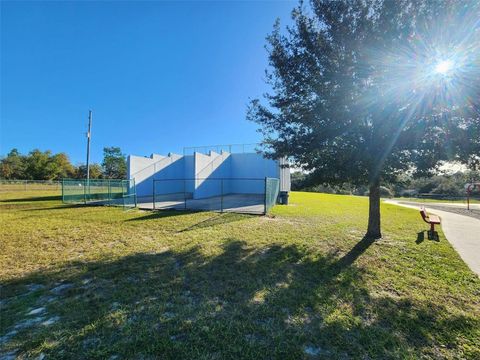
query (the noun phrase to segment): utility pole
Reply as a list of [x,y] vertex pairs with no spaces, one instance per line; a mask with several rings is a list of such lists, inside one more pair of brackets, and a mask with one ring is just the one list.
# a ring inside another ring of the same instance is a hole
[[87,186],[89,185],[89,181],[90,173],[89,169],[90,149],[91,132],[92,116],[92,112],[93,111],[89,110],[89,120],[87,136],[87,157],[86,161],[87,175]]

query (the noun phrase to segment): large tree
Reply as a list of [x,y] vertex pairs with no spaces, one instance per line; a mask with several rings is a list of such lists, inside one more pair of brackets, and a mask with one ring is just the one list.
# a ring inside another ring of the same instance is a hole
[[104,158],[102,163],[103,171],[105,178],[116,179],[122,179],[126,178],[127,167],[126,162],[126,157],[121,151],[120,147],[104,147]]
[[423,175],[431,173],[445,160],[455,160],[475,166],[478,162],[480,152],[479,89],[480,59],[479,2],[414,0],[336,1],[312,0],[307,8],[302,2],[292,13],[294,25],[284,31],[277,22],[271,35],[267,37],[270,67],[267,71],[267,80],[273,90],[265,96],[265,101],[252,100],[247,117],[260,125],[267,155],[273,157],[288,156],[295,164],[309,171],[318,183],[335,184],[347,182],[369,186],[369,215],[367,237],[381,238],[380,215],[380,183],[394,179],[397,175],[407,171]]
[[76,172],[75,167],[71,163],[68,156],[64,153],[58,153],[50,157],[48,166],[49,176],[50,179],[55,179],[59,180],[63,178],[69,178],[75,176]]
[[25,170],[25,179],[32,180],[51,180],[55,178],[54,172],[52,172],[51,160],[52,152],[48,150],[44,152],[38,149],[34,149],[26,156],[25,161],[26,165]]
[[[89,164],[89,175],[90,179],[101,179],[103,176],[103,170],[101,165],[96,163],[92,163],[94,164]],[[87,177],[87,169],[85,164],[80,164],[76,169],[75,177],[79,179],[83,179]]]
[[20,154],[18,150],[15,148],[8,153],[6,157],[0,160],[0,177],[4,179],[23,179],[25,175],[25,157]]

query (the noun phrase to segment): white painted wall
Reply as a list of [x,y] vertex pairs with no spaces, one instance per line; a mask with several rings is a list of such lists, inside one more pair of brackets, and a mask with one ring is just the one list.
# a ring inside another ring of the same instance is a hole
[[231,176],[230,158],[231,154],[226,152],[218,153],[211,151],[209,155],[198,153],[194,153],[195,164],[194,162],[195,170],[195,187],[194,198],[202,198],[216,196],[227,193],[230,191],[225,187],[222,186],[226,185],[220,180],[215,179],[226,178],[232,177]]
[[145,169],[156,162],[161,160],[166,157],[164,156],[159,155],[155,154],[152,154],[151,157],[142,157],[133,155],[129,155],[127,159],[127,171],[130,176],[140,171]]
[[152,154],[151,157],[141,157],[132,155],[128,156],[127,161],[127,168],[129,179],[133,179],[135,180],[137,195],[138,197],[142,196],[146,196],[152,193],[153,189],[153,177],[156,171],[157,163],[159,162],[163,162],[166,157],[160,155]]
[[194,155],[185,155],[184,158],[184,174],[186,191],[192,194],[192,198],[193,197],[193,193],[195,189],[195,179],[194,181],[195,175],[195,160]]
[[[167,157],[159,155],[153,154],[150,158],[130,155],[128,158],[128,174],[130,179],[134,179],[136,185],[137,197],[152,196],[153,192],[153,180],[156,179],[179,178],[179,179],[184,178],[184,169],[182,156],[177,154],[169,154]],[[173,190],[171,186],[178,187],[172,182],[168,184],[171,190]]]
[[262,179],[260,180],[231,181],[231,193],[255,193],[259,194],[264,193],[264,189],[265,185],[263,181],[265,177],[279,178],[279,166],[277,161],[265,158],[259,154],[255,153],[241,153],[237,154],[232,154],[231,166],[232,168],[231,178],[247,178]]

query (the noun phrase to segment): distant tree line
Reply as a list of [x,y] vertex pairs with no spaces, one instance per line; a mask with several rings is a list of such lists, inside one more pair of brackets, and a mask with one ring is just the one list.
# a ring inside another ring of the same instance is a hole
[[[452,174],[441,174],[430,177],[424,177],[416,178],[406,175],[397,178],[397,180],[386,184],[380,187],[381,197],[415,197],[419,196],[444,197],[465,197],[465,184],[474,181],[480,181],[480,171],[466,171]],[[292,190],[297,191],[319,192],[337,194],[341,194],[369,196],[369,190],[367,186],[356,186],[349,183],[338,184],[334,186],[325,184],[315,184],[315,180],[308,174],[300,172],[294,172],[292,175]]]
[[[22,154],[16,149],[12,149],[6,156],[0,159],[0,178],[10,180],[59,180],[63,178],[86,178],[87,173],[86,164],[73,165],[70,161],[69,157],[64,153],[53,154],[50,150],[44,151],[35,149],[26,154]],[[96,163],[90,164],[90,178],[95,179],[104,178],[109,179],[122,179],[126,178],[127,172],[126,157],[121,151],[120,147],[105,147],[103,151],[103,160],[101,164]]]

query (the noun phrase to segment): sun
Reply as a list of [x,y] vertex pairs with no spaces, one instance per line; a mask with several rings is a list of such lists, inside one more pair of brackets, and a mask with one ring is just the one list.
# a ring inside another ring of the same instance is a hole
[[440,61],[436,64],[434,69],[436,73],[444,75],[446,75],[451,72],[454,67],[454,65],[453,61],[449,60],[444,60]]

